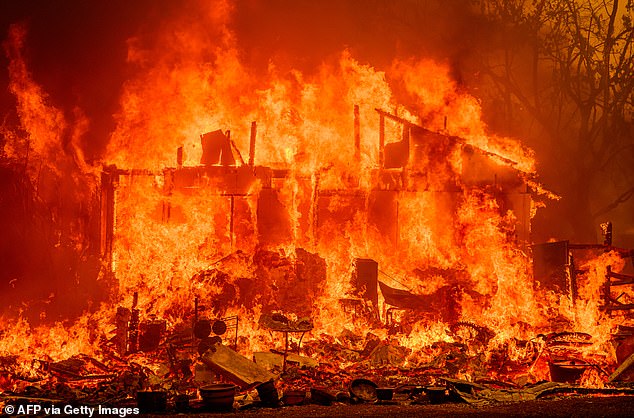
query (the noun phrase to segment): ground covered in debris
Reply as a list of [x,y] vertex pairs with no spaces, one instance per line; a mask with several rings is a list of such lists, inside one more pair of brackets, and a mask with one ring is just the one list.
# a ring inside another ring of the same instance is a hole
[[500,404],[477,407],[463,403],[458,403],[435,405],[390,405],[368,404],[352,405],[340,404],[329,406],[310,405],[276,408],[261,408],[248,411],[241,411],[233,413],[195,414],[196,417],[228,416],[233,418],[266,417],[290,418],[295,417],[408,417],[422,417],[478,416],[497,417],[517,416],[532,417],[630,417],[634,408],[634,396],[612,396],[608,397],[582,396]]

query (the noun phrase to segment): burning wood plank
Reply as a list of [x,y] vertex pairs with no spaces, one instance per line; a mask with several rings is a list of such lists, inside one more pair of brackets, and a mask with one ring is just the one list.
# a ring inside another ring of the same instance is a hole
[[634,354],[631,354],[628,358],[624,360],[621,364],[610,376],[608,380],[608,382],[613,382],[615,381],[634,364]]
[[222,345],[216,345],[202,355],[202,361],[221,375],[236,384],[244,388],[272,380],[277,377],[263,367],[250,360],[231,349]]

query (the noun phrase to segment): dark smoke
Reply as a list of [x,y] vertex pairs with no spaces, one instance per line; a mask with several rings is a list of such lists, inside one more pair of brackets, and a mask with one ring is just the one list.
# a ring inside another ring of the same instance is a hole
[[[242,61],[247,67],[264,72],[272,62],[281,70],[299,69],[307,73],[317,70],[321,64],[338,58],[346,47],[356,59],[387,71],[395,58],[423,57],[449,63],[460,86],[478,97],[480,93],[476,55],[507,35],[506,28],[491,27],[469,9],[470,2],[462,0],[345,0],[333,1],[297,0],[236,0],[229,27],[233,30]],[[80,144],[88,161],[99,162],[114,126],[113,116],[119,109],[119,100],[125,84],[140,69],[126,61],[130,40],[160,50],[157,34],[165,30],[169,23],[185,17],[192,19],[204,12],[209,3],[204,1],[136,0],[87,1],[83,0],[47,1],[23,0],[0,2],[0,38],[6,39],[10,24],[25,23],[28,31],[25,54],[34,80],[49,96],[52,105],[62,110],[70,122],[75,108],[80,108],[89,120],[89,126]],[[7,290],[9,281],[17,277],[29,280],[28,276],[47,268],[34,266],[29,258],[43,257],[48,253],[46,240],[36,246],[17,199],[6,198],[23,182],[19,175],[8,173],[1,184],[4,199],[0,217],[12,224],[13,235],[2,240],[0,260],[9,264],[9,269],[0,269],[0,281]],[[527,145],[537,149],[539,161],[551,160],[554,144],[546,146],[537,138],[508,128],[497,116],[495,103],[483,102],[483,106],[493,129],[519,136]],[[18,124],[14,98],[6,87],[9,81],[7,56],[0,55],[0,81],[4,87],[0,93],[0,120],[11,126]],[[566,238],[570,228],[561,226],[564,214],[546,211],[538,220],[536,242],[552,237]],[[562,194],[574,192],[560,189],[556,173],[545,167],[542,182]],[[210,40],[217,28],[208,28]]]
[[[90,120],[89,130],[83,139],[83,148],[88,159],[98,158],[114,125],[112,114],[116,112],[122,86],[129,74],[126,67],[127,39],[147,30],[155,30],[161,21],[169,17],[180,2],[141,0],[132,2],[117,0],[102,2],[89,2],[73,0],[61,2],[26,1],[1,2],[0,9],[2,38],[6,40],[9,26],[14,23],[25,23],[27,28],[27,50],[28,64],[34,79],[49,95],[53,106],[60,108],[72,121],[73,108],[80,107]],[[15,101],[5,87],[0,96],[1,114],[15,118]],[[3,54],[0,67],[2,84],[8,85],[7,59]]]
[[[278,0],[263,1],[237,0],[231,24],[244,64],[255,69],[264,69],[272,62],[282,69],[298,69],[310,73],[322,63],[338,56],[344,48],[349,48],[356,59],[385,70],[395,58],[422,56],[452,63],[457,80],[461,79],[460,60],[472,47],[476,35],[484,27],[464,6],[463,1],[404,1],[398,2],[371,0],[326,1],[322,2]],[[27,55],[34,80],[49,94],[53,105],[70,115],[75,107],[81,108],[91,122],[83,142],[84,151],[88,159],[98,159],[114,126],[112,115],[117,111],[123,84],[134,74],[135,68],[126,62],[129,39],[159,48],[152,44],[168,23],[186,16],[194,17],[204,12],[207,2],[154,0],[91,2],[72,0],[61,2],[26,1],[4,2],[0,5],[0,35],[6,40],[9,24],[25,22],[27,26]],[[6,88],[0,95],[1,113],[15,118],[15,101]],[[0,76],[4,86],[8,83],[7,58],[3,55],[0,59]],[[209,28],[212,35],[215,28]]]

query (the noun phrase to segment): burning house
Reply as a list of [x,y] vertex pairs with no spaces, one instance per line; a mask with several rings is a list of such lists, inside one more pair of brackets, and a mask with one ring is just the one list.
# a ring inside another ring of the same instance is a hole
[[[120,354],[158,350],[160,335],[148,351],[140,348],[138,330],[131,337],[129,326],[140,327],[142,306],[146,305],[145,330],[158,317],[173,323],[193,321],[193,341],[206,366],[196,370],[202,375],[207,366],[229,379],[246,387],[275,377],[223,348],[210,349],[218,344],[253,353],[255,361],[285,373],[288,361],[295,365],[321,357],[324,349],[347,334],[374,366],[397,366],[422,361],[421,346],[433,351],[438,343],[427,339],[436,325],[442,341],[453,340],[478,354],[503,334],[512,335],[516,360],[498,365],[514,376],[530,371],[534,376],[562,373],[564,381],[576,381],[590,368],[580,352],[554,355],[537,368],[539,353],[549,344],[589,345],[590,334],[568,328],[579,326],[563,309],[579,309],[580,289],[588,298],[590,274],[602,273],[577,270],[569,255],[573,251],[616,251],[616,260],[630,252],[605,245],[575,245],[560,243],[530,246],[530,216],[540,192],[532,174],[521,161],[484,149],[446,131],[434,132],[404,118],[380,109],[368,109],[378,121],[377,159],[370,170],[361,171],[360,106],[354,106],[350,123],[349,153],[353,158],[344,166],[322,160],[313,172],[295,164],[271,166],[255,164],[258,146],[256,121],[250,125],[248,153],[245,159],[229,131],[216,130],[200,136],[200,164],[185,165],[183,146],[174,150],[176,165],[156,171],[105,166],[101,184],[101,246],[109,277],[119,288],[118,301],[133,296],[132,311],[120,306]],[[153,254],[166,235],[184,244],[182,252]],[[544,310],[537,298],[555,298],[568,303],[556,314]],[[211,337],[211,323],[225,331],[228,317],[236,330],[224,338]],[[540,347],[529,335],[536,330],[553,331]],[[272,333],[284,335],[284,346],[271,354],[268,350],[282,341]],[[299,150],[298,161],[308,159],[309,150]],[[393,343],[402,350],[396,357],[389,354]],[[500,350],[510,350],[509,341],[502,337]],[[535,268],[531,268],[527,254],[535,253]],[[515,301],[512,310],[502,300],[510,297]],[[166,288],[173,297],[161,298]],[[612,263],[610,257],[598,263]]]
[[[484,193],[479,199],[490,199],[495,214],[509,217],[508,241],[519,248],[525,248],[529,238],[531,198],[526,181],[531,175],[521,171],[513,161],[471,145],[461,138],[431,131],[407,120],[378,109],[376,113],[380,128],[376,167],[362,179],[358,170],[360,164],[359,107],[355,106],[354,132],[349,141],[355,157],[348,172],[335,174],[338,180],[333,181],[333,168],[326,163],[317,172],[299,173],[291,166],[275,168],[254,164],[256,148],[256,122],[251,125],[248,163],[243,157],[230,135],[219,130],[201,135],[202,157],[198,166],[183,166],[183,147],[176,152],[177,166],[158,171],[106,167],[102,176],[101,240],[103,255],[112,277],[127,276],[132,260],[124,258],[123,252],[145,252],[147,243],[129,240],[125,243],[127,225],[140,217],[146,224],[142,227],[151,234],[161,228],[177,226],[184,229],[181,238],[200,249],[184,255],[188,262],[206,268],[237,254],[244,258],[272,248],[288,248],[291,252],[280,257],[290,257],[296,268],[293,277],[286,275],[282,289],[270,291],[271,304],[268,308],[297,310],[309,315],[322,282],[327,281],[326,262],[319,254],[319,249],[330,247],[342,226],[358,236],[349,237],[360,245],[371,235],[380,245],[358,254],[346,249],[333,249],[338,257],[328,259],[342,275],[333,280],[346,292],[341,296],[363,295],[359,303],[369,303],[374,310],[378,310],[379,268],[376,259],[384,259],[386,252],[403,252],[402,258],[411,257],[408,241],[412,226],[427,218],[435,219],[439,222],[428,230],[428,240],[459,248],[463,245],[458,231],[459,223],[457,211],[469,193]],[[421,279],[434,278],[446,281],[445,286],[470,287],[467,269],[433,262],[414,265]],[[247,292],[249,299],[257,299],[258,285],[252,289],[236,288],[229,291],[229,304]],[[149,205],[128,207],[128,200],[138,202],[135,193],[147,194],[148,189],[156,194]],[[396,139],[386,140],[386,120],[393,123],[399,135]],[[381,282],[381,288],[392,301],[399,299],[388,284]],[[322,268],[300,272],[302,264],[316,261]],[[455,171],[450,158],[456,158],[462,166],[461,174]],[[439,307],[422,303],[416,308],[436,311]],[[236,283],[222,283],[218,286],[235,287]],[[420,213],[412,213],[411,205],[421,209]],[[200,234],[197,228],[206,228],[208,234]],[[451,301],[438,297],[440,305]],[[202,251],[212,241],[215,246]],[[457,320],[460,315],[457,311],[452,319]]]
[[[17,131],[7,134],[1,156],[37,186],[33,194],[43,202],[42,172],[64,192],[84,183],[89,191],[76,198],[83,214],[58,230],[55,246],[97,260],[89,280],[64,265],[70,287],[98,282],[98,293],[76,319],[31,325],[22,312],[0,317],[0,405],[73,402],[144,411],[204,411],[317,403],[429,404],[460,400],[474,405],[586,391],[595,394],[630,393],[634,347],[632,251],[612,244],[612,223],[605,223],[603,244],[582,244],[563,239],[536,244],[530,228],[537,211],[558,197],[540,185],[534,153],[517,140],[492,134],[483,121],[482,105],[457,82],[450,66],[425,59],[395,60],[387,72],[360,63],[348,49],[310,75],[294,70],[284,73],[271,65],[263,75],[245,65],[226,23],[228,11],[213,8],[203,23],[176,24],[179,42],[167,37],[151,47],[129,42],[128,60],[139,67],[138,75],[124,84],[113,128],[98,159],[87,163],[78,142],[87,124],[67,122],[32,78],[20,49],[24,33],[14,27],[7,43],[11,84],[26,140]],[[204,30],[212,31],[219,46],[209,47]],[[76,168],[69,181],[60,164]],[[64,221],[66,212],[59,210],[50,218]]]

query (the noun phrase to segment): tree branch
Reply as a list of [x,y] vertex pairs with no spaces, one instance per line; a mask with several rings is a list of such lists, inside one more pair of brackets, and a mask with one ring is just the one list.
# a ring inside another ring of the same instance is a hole
[[614,201],[598,211],[593,213],[593,217],[597,217],[605,214],[611,211],[627,201],[634,195],[634,185],[632,187],[617,197]]

